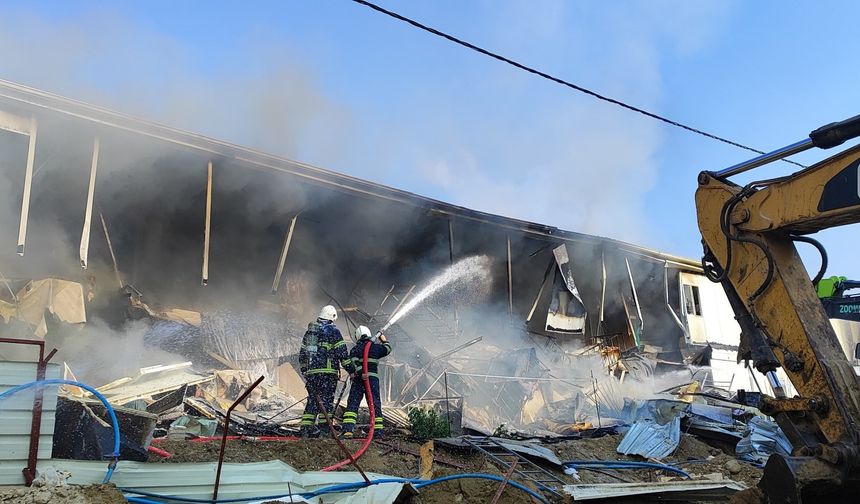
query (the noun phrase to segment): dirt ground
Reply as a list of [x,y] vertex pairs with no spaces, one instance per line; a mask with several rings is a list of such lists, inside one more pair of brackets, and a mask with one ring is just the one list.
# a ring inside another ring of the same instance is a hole
[[[230,441],[227,445],[225,460],[229,462],[250,462],[280,459],[301,471],[318,470],[343,458],[337,444],[331,439],[308,440],[260,442],[244,441]],[[724,478],[742,482],[752,488],[761,476],[761,469],[739,461],[735,457],[709,445],[692,436],[684,435],[678,449],[664,461],[682,468],[694,477]],[[127,502],[113,485],[92,485],[81,487],[57,487],[52,489],[28,488],[0,488],[0,504],[116,504]],[[483,504],[491,501],[500,484],[494,481],[458,480],[427,487],[408,501],[412,504]],[[561,460],[638,460],[642,459],[618,454],[615,449],[623,436],[617,435],[591,439],[568,440],[544,445],[554,451]],[[400,477],[414,477],[419,473],[417,456],[400,452],[375,441],[360,460],[362,470]],[[479,472],[502,475],[502,471],[481,456],[464,450],[447,448],[437,442],[435,452],[436,460],[443,459],[462,465],[465,469],[451,467],[437,462],[434,466],[434,477],[470,472]],[[170,463],[216,461],[220,442],[163,441],[155,445],[174,455],[168,459],[150,456],[151,463]],[[580,483],[606,483],[622,481],[655,481],[667,475],[650,470],[595,471],[579,470]],[[530,502],[524,492],[508,487],[498,503],[511,504]],[[416,452],[422,443],[406,438],[386,438],[386,442]],[[568,483],[577,483],[552,466],[543,466]],[[350,451],[358,450],[362,440],[343,441]],[[350,465],[343,470],[353,470]]]
[[[281,460],[302,471],[318,470],[341,460],[344,456],[332,439],[313,439],[309,440],[278,442],[229,441],[225,453],[225,462],[246,462],[268,460]],[[420,495],[411,497],[410,504],[484,504],[491,501],[499,485],[498,481],[456,480],[435,485],[422,489]],[[373,442],[359,462],[364,471],[402,477],[416,477],[418,473],[418,460],[416,456],[398,452],[390,447]],[[443,458],[464,466],[465,470],[438,463],[434,464],[434,478],[466,472],[480,472],[503,476],[502,472],[479,455],[460,450],[450,450],[437,443],[435,451],[436,458]],[[220,444],[215,442],[164,441],[156,446],[174,455],[169,459],[150,458],[151,462],[162,463],[212,461],[217,460]],[[521,491],[507,487],[499,501],[500,504],[513,504],[528,502]],[[402,438],[385,438],[386,442],[417,452],[422,443]],[[362,440],[344,441],[345,446],[352,451],[358,450]],[[353,471],[352,466],[345,466],[343,470]]]
[[[229,441],[225,454],[225,462],[247,462],[269,460],[281,460],[302,471],[317,470],[341,460],[344,456],[333,439],[264,442]],[[692,436],[684,435],[677,450],[663,462],[677,465],[693,476],[730,479],[754,486],[762,474],[760,469],[736,460],[734,456],[712,447]],[[489,502],[500,484],[492,481],[458,480],[425,488],[409,502],[417,504],[479,504]],[[617,435],[591,439],[570,440],[545,445],[554,451],[561,460],[642,460],[641,458],[622,455],[614,451],[623,436]],[[418,460],[416,456],[399,452],[388,447],[374,442],[359,462],[363,470],[401,477],[415,477],[418,472]],[[465,470],[436,463],[434,467],[434,477],[467,472],[481,472],[499,475],[504,473],[483,457],[463,450],[450,449],[437,443],[435,452],[437,460],[443,458],[464,466]],[[174,455],[170,459],[149,458],[155,463],[196,462],[217,460],[220,443],[216,442],[163,441],[156,445]],[[625,481],[656,481],[665,474],[651,470],[632,470],[599,472],[580,470],[580,483],[605,483]],[[528,502],[525,495],[517,489],[506,489],[500,503]],[[384,440],[417,453],[420,443],[406,438]],[[571,484],[577,482],[548,464],[544,467]],[[361,440],[343,441],[349,450],[356,451],[361,444]],[[349,465],[342,470],[353,470]]]
[[[320,439],[285,441],[228,441],[225,452],[225,462],[255,462],[269,460],[281,460],[302,471],[311,471],[318,470],[342,460],[345,456],[333,439]],[[388,446],[374,442],[358,462],[365,472],[374,472],[401,477],[415,477],[418,471],[417,457],[393,450]],[[216,441],[199,442],[179,441],[165,441],[157,444],[158,447],[172,454],[172,458],[162,459],[154,456],[150,456],[150,462],[167,463],[217,461],[220,443]],[[489,465],[482,457],[466,452],[450,451],[440,446],[436,446],[436,455],[466,466],[470,472],[485,471]],[[394,439],[386,438],[386,442],[398,445],[417,452],[421,443],[402,439]],[[362,446],[362,440],[343,440],[344,445],[353,453]],[[438,469],[443,470],[445,465],[435,464]],[[354,470],[349,466],[345,466],[343,470]]]
[[118,504],[127,502],[120,491],[113,485],[102,485],[76,486],[32,488],[16,487],[0,488],[0,503],[21,504]]
[[[228,441],[225,457],[226,462],[252,462],[270,460],[281,460],[302,471],[318,470],[342,459],[343,455],[333,439],[321,439],[286,441]],[[761,475],[761,469],[739,461],[735,457],[709,445],[692,436],[684,435],[676,451],[664,461],[682,468],[696,478],[705,477],[731,479],[754,487]],[[43,504],[110,504],[127,502],[113,485],[93,485],[81,487],[59,487],[51,489],[29,488],[0,488],[0,503]],[[491,501],[500,484],[496,481],[457,480],[427,487],[409,501],[413,504],[483,504]],[[638,460],[642,459],[618,454],[615,449],[623,436],[616,435],[592,439],[570,440],[546,444],[562,460]],[[418,473],[418,458],[374,441],[359,463],[364,471],[402,477],[415,477]],[[449,448],[437,443],[435,451],[434,477],[470,472],[479,472],[500,475],[504,472],[483,457],[465,450]],[[174,455],[168,459],[150,456],[151,463],[170,463],[216,461],[220,442],[163,441],[155,445]],[[579,471],[580,483],[606,483],[624,481],[656,481],[667,474],[646,470]],[[522,491],[508,487],[499,502],[503,504],[530,502]],[[421,443],[407,438],[386,438],[385,442],[417,453]],[[550,465],[543,466],[567,483],[577,482]],[[362,440],[343,441],[349,450],[354,451],[360,447]],[[438,463],[441,458],[465,467],[461,469]],[[345,466],[343,470],[353,470],[351,466]]]

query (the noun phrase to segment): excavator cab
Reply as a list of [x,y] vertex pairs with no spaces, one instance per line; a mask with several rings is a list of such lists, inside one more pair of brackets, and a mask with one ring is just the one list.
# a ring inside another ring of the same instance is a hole
[[[791,456],[771,455],[757,489],[739,498],[785,503],[855,501],[860,482],[860,381],[847,355],[853,357],[854,348],[844,351],[817,291],[826,286],[825,271],[828,259],[823,245],[809,236],[823,229],[860,222],[860,146],[852,147],[816,164],[786,176],[757,180],[740,186],[729,178],[812,148],[829,149],[860,135],[860,116],[818,128],[801,141],[717,172],[704,171],[699,174],[696,196],[697,217],[704,250],[702,263],[707,278],[722,285],[742,329],[738,360],[747,360],[769,380],[776,394],[762,398],[761,411],[774,417],[794,446]],[[821,255],[821,269],[811,279],[797,252],[796,243],[814,246]],[[788,398],[775,371],[781,366],[799,394]]]

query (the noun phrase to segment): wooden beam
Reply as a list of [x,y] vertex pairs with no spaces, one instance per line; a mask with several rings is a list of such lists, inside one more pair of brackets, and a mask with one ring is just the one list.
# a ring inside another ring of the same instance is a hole
[[419,451],[419,477],[425,480],[429,480],[433,478],[434,447],[434,440],[430,440],[420,446]]
[[279,260],[272,286],[272,294],[276,294],[279,288],[284,268],[296,223],[299,214],[296,214],[292,219],[287,233]]
[[24,255],[30,204],[34,162],[36,145],[37,125],[35,118],[31,118],[31,125],[30,129],[28,151],[23,192],[17,247],[17,253],[20,257]]
[[209,277],[209,255],[210,243],[211,221],[212,191],[213,169],[213,164],[211,160],[208,163],[207,189],[206,198],[205,224],[204,233],[204,246],[201,284],[205,287],[208,283]]

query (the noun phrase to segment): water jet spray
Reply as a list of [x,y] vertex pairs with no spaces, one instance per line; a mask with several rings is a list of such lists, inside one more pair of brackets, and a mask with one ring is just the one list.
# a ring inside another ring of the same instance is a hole
[[469,281],[476,281],[482,284],[488,284],[491,278],[489,272],[490,260],[488,256],[482,255],[465,258],[449,266],[441,273],[431,279],[430,283],[413,296],[394,313],[382,329],[377,332],[376,338],[410,311],[445,287],[458,283],[463,283]]

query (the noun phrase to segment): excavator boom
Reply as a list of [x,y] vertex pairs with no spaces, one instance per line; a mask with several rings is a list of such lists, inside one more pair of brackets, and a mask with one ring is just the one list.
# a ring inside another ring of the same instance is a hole
[[[860,478],[860,382],[844,354],[813,285],[823,277],[827,256],[821,244],[805,235],[824,229],[860,221],[860,147],[851,148],[801,171],[784,177],[737,185],[727,178],[812,147],[830,148],[860,134],[860,116],[838,123],[830,124],[812,132],[808,139],[718,172],[701,172],[696,197],[697,216],[704,247],[703,265],[709,278],[722,284],[742,328],[739,358],[751,360],[757,370],[768,376],[777,397],[765,399],[762,410],[773,416],[794,445],[792,457],[773,455],[767,463],[760,487],[771,502],[812,502],[825,495],[845,496],[857,489]],[[795,248],[796,241],[814,245],[822,253],[822,270],[811,280]],[[786,398],[774,370],[782,366],[800,397]]]

